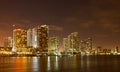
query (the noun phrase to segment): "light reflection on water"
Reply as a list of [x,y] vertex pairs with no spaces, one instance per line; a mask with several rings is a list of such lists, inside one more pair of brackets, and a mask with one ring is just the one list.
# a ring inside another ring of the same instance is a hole
[[50,70],[51,68],[50,56],[48,56],[47,64],[48,62],[47,66],[47,70]]
[[58,70],[58,56],[56,56],[55,61],[55,69]]
[[48,71],[53,70],[57,71],[58,69],[58,65],[59,61],[58,60],[58,56],[53,57],[52,55],[52,57],[48,56],[47,61],[47,69]]
[[33,66],[32,64],[33,68],[33,71],[36,72],[34,71],[39,71],[40,67],[39,66],[39,57],[33,57]]
[[0,57],[0,72],[104,72],[102,71],[111,72],[118,72],[120,71],[119,66],[120,68],[120,56],[65,56],[61,57],[55,56],[50,56],[46,57]]

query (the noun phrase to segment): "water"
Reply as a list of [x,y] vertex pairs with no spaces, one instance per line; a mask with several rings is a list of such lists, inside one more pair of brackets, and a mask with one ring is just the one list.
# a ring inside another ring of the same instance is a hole
[[46,57],[0,57],[0,72],[120,72],[120,56],[65,56],[61,57],[55,56],[51,56]]

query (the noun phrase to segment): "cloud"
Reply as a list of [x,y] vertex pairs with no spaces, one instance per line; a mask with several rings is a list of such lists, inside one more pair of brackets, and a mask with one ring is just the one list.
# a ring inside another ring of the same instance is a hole
[[[72,16],[74,17],[68,17],[64,18],[64,22],[69,25],[72,25],[68,27],[71,29],[73,28],[79,30],[86,29],[87,30],[93,28],[93,27],[95,23],[95,21],[91,19],[85,19],[76,17]],[[74,28],[75,27],[77,28]]]
[[55,31],[63,31],[63,27],[58,26],[54,25],[49,25],[50,29],[50,30]]
[[82,23],[81,26],[84,28],[91,28],[94,23],[94,21],[90,20],[87,21]]
[[95,34],[94,37],[101,38],[107,38],[109,36],[105,34]]
[[20,21],[27,24],[31,23],[31,21],[29,20],[22,20]]
[[120,32],[120,28],[118,24],[103,24],[103,27],[106,29],[108,29],[112,31],[113,32]]
[[110,19],[108,19],[104,18],[100,20],[100,23],[103,29],[108,30],[112,32],[116,32],[114,33],[119,32],[120,32],[120,28],[119,21],[118,20]]
[[120,15],[119,11],[120,13],[119,5],[120,7],[119,2],[116,2],[120,0],[114,0],[116,1],[110,0],[104,0],[104,2],[101,0],[102,1],[97,1],[96,3],[96,0],[93,4],[93,7],[90,7],[93,9],[91,11],[95,21],[96,21],[96,25],[99,25],[96,27],[99,27],[97,28],[105,31],[103,32],[109,32],[107,31],[111,32],[116,33],[120,32],[120,24],[119,26],[120,20],[119,21],[120,17]]

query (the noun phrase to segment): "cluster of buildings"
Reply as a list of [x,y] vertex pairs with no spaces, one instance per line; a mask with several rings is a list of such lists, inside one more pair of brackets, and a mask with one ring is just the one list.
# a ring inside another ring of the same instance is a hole
[[120,54],[118,46],[114,47],[116,48],[111,49],[107,49],[103,48],[100,46],[98,46],[95,51],[95,54],[100,55],[119,55]]
[[[4,45],[5,49],[9,48],[10,50],[11,51],[6,53],[10,53],[25,54],[32,54],[37,52],[38,53],[47,53],[48,51],[48,43],[49,31],[49,27],[46,25],[42,25],[35,27],[36,28],[26,30],[24,29],[14,29],[13,32],[13,37],[10,37],[6,38],[5,43],[4,41]],[[7,50],[3,51],[3,52],[7,52],[5,51]]]
[[66,53],[74,53],[77,54],[75,53],[86,54],[91,53],[92,49],[92,40],[93,39],[89,38],[86,40],[82,40],[80,41],[78,32],[74,32],[69,35],[67,36],[69,37],[63,38],[63,46],[65,50]]
[[74,32],[69,35],[67,36],[69,37],[63,38],[63,46],[65,50],[65,52],[79,52],[80,48],[79,47],[79,41],[80,43],[79,38],[78,32]]
[[[24,29],[14,29],[13,32],[13,37],[7,37],[4,41],[4,47],[0,48],[0,54],[13,54],[24,55],[43,54],[52,55],[56,55],[60,54],[59,49],[60,42],[58,41],[60,41],[58,36],[50,37],[49,34],[49,26],[47,25],[41,25],[37,26],[31,29],[26,30]],[[78,32],[74,32],[72,33],[65,38],[63,38],[62,42],[62,46],[64,50],[63,53],[64,54],[80,54],[85,55],[89,54],[87,55],[94,54],[100,54],[110,51],[108,50],[103,50],[99,47],[94,50],[92,48],[92,38],[90,38],[90,37],[84,40],[81,40],[81,42],[79,37],[80,37]],[[117,47],[114,51],[114,53],[117,53],[118,52],[118,48]]]
[[[13,32],[13,37],[7,37],[4,42],[4,48],[0,48],[0,53],[7,54],[11,54],[15,53],[20,54],[51,54],[55,55],[59,53],[59,38],[58,36],[50,37],[49,34],[49,26],[47,25],[40,25],[36,27],[31,29],[26,30],[24,29],[14,29]],[[88,41],[80,42],[79,36],[78,32],[74,32],[72,33],[65,38],[63,38],[63,43],[62,45],[64,49],[64,52],[69,54],[70,53],[79,53],[81,51],[83,52],[87,50],[88,53],[92,48],[92,41]],[[89,40],[91,40],[90,38]]]
[[13,32],[13,37],[7,37],[4,42],[4,47],[1,47],[0,50],[0,54],[14,54],[12,53],[16,54],[21,55],[25,54],[23,55],[34,54],[58,54],[59,36],[58,38],[57,36],[51,37],[49,35],[49,26],[47,25],[41,25],[37,26],[34,28],[26,30],[24,29],[14,29]]
[[93,53],[92,44],[92,38],[88,37],[90,38],[84,39],[86,40],[81,40],[80,45],[81,50],[81,54],[89,54]]

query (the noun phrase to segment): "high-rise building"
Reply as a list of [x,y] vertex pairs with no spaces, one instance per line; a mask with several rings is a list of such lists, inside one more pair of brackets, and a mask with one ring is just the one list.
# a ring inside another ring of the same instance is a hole
[[6,39],[5,37],[4,46],[5,47],[12,47],[13,45],[13,41],[12,37],[7,37]]
[[48,52],[48,39],[49,29],[47,25],[40,25],[42,26],[38,26],[32,29],[33,34],[32,32],[33,41],[32,39],[33,45],[33,47],[37,49],[37,51],[42,52],[40,53],[44,53]]
[[32,31],[32,44],[33,48],[38,48],[38,41],[39,43],[38,39],[37,28],[33,28]]
[[69,49],[69,43],[68,38],[63,38],[63,47],[66,53]]
[[79,51],[79,37],[78,32],[73,32],[72,34],[71,32],[71,36],[72,48],[73,48],[75,52]]
[[69,45],[68,43],[69,47],[69,49],[70,47],[72,51],[73,50],[75,52],[79,51],[79,37],[78,32],[75,32],[71,33],[68,37],[68,41]]
[[59,41],[58,37],[50,37],[49,40],[49,50],[48,48],[50,55],[51,53],[54,54],[58,52],[58,47]]
[[73,44],[72,39],[73,41],[71,33],[69,36],[68,34],[68,46],[69,50],[68,48],[69,52],[71,50],[73,50]]
[[69,35],[68,36],[68,37],[63,39],[63,45],[66,51],[69,52],[67,51],[78,52],[79,50],[79,37],[78,32],[74,32]]
[[24,50],[27,46],[27,31],[23,29],[16,29],[14,30],[13,31],[13,47],[16,51],[17,49],[17,52],[23,52]]
[[92,40],[93,39],[89,38],[85,40],[83,40],[81,41],[80,46],[81,51],[88,53],[90,53],[90,52],[92,49]]
[[28,29],[27,32],[27,47],[32,47],[33,43],[32,45],[32,29]]

